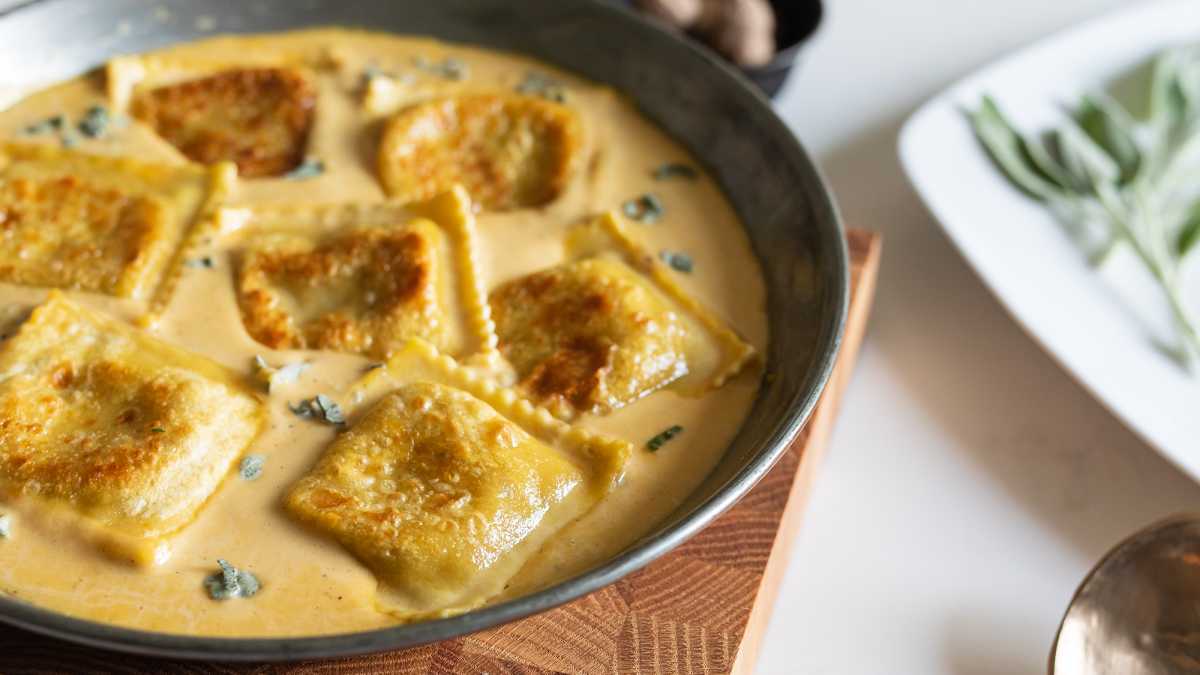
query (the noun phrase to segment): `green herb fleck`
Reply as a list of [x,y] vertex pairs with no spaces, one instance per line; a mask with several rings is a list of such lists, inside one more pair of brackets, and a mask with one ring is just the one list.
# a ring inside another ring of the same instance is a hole
[[367,86],[374,79],[380,77],[391,77],[388,73],[375,65],[369,65],[362,71],[362,80],[363,86]]
[[373,362],[366,365],[364,369],[369,372],[383,367],[387,364],[381,362]]
[[1180,228],[1176,240],[1176,251],[1178,256],[1183,257],[1187,255],[1195,246],[1200,240],[1200,202],[1193,205],[1191,209]]
[[242,459],[239,466],[239,474],[244,480],[251,481],[255,480],[261,476],[265,463],[265,459],[263,455],[259,454],[249,454]]
[[656,435],[646,443],[646,449],[652,452],[659,450],[664,444],[672,439],[683,431],[683,427],[679,425],[674,425]]
[[468,68],[465,62],[460,59],[454,58],[446,58],[442,64],[441,69],[444,76],[452,80],[460,80],[465,79],[468,73]]
[[329,397],[323,394],[319,394],[313,398],[302,400],[295,404],[288,403],[289,410],[296,415],[305,419],[314,419],[334,425],[344,425],[346,421],[341,407]]
[[105,107],[97,105],[89,108],[86,112],[84,116],[77,125],[78,131],[88,138],[99,138],[108,130],[111,120],[109,112]]
[[469,75],[469,70],[467,64],[459,58],[449,57],[439,63],[431,62],[423,56],[418,56],[413,59],[414,66],[429,73],[443,77],[447,79],[457,81],[465,79]]
[[283,178],[291,180],[304,180],[314,178],[323,174],[325,170],[325,166],[323,161],[314,157],[306,157],[301,164],[289,172],[283,175]]
[[81,137],[75,132],[69,129],[62,132],[60,136],[60,142],[63,147],[69,149],[78,146],[81,141]]
[[652,174],[656,180],[666,180],[676,178],[691,180],[696,180],[699,176],[699,172],[692,166],[680,163],[664,163],[655,169]]
[[539,96],[558,103],[566,103],[566,89],[559,81],[540,72],[530,71],[516,88],[516,91],[521,94]]
[[327,396],[323,394],[318,394],[313,400],[322,412],[326,422],[338,425],[345,424],[345,418],[340,406]]
[[309,419],[313,418],[315,414],[309,400],[303,400],[295,404],[289,402],[287,405],[289,410],[295,415],[304,419]]
[[212,269],[215,265],[215,261],[210,256],[206,256],[199,258],[189,259],[184,262],[184,266],[190,268],[197,268]]
[[664,250],[659,253],[659,257],[667,264],[674,269],[680,272],[689,273],[693,272],[693,260],[688,254],[680,252],[676,252]]
[[23,133],[27,135],[38,135],[57,131],[62,129],[65,123],[65,118],[61,113],[25,127]]
[[165,428],[161,427],[153,427],[149,430],[153,433],[165,433]]
[[653,194],[648,193],[626,201],[622,205],[622,211],[626,217],[644,223],[651,224],[659,221],[665,213],[665,207],[659,198]]
[[220,571],[213,573],[204,580],[203,584],[212,599],[221,601],[233,598],[247,598],[253,596],[259,591],[261,584],[255,575],[245,570],[240,570],[223,559],[217,560]]

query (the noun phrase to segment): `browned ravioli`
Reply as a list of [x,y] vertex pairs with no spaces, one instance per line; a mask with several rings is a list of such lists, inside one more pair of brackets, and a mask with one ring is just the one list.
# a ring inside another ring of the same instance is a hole
[[240,175],[253,178],[281,175],[295,168],[303,161],[316,107],[317,94],[311,81],[300,70],[278,67],[259,67],[226,70],[209,76],[141,91],[131,101],[130,114],[148,125],[189,159],[206,165],[226,160],[236,163]]
[[579,161],[582,143],[581,125],[575,112],[566,106],[533,96],[478,94],[427,101],[405,109],[387,121],[377,159],[380,178],[387,194],[403,201],[426,199],[459,183],[487,210],[503,210],[541,206],[552,201],[565,189]]
[[169,253],[158,246],[169,237],[163,205],[149,197],[130,194],[120,189],[89,184],[77,177],[68,176],[0,180],[0,227],[4,235],[0,242],[0,279],[18,283],[102,291],[118,295],[131,291],[156,263],[160,263]]
[[490,303],[501,351],[517,371],[523,390],[538,402],[549,405],[566,404],[580,412],[604,413],[619,408],[687,374],[686,330],[676,313],[657,290],[620,260],[588,257],[507,282],[491,292]]
[[121,297],[146,298],[158,286],[180,242],[208,210],[211,201],[222,189],[219,170],[149,164],[121,158],[95,156],[41,145],[0,143],[0,281],[98,292]]
[[417,221],[397,228],[349,228],[316,241],[304,236],[279,234],[257,237],[240,256],[236,293],[247,332],[257,341],[274,349],[326,349],[384,358],[410,337],[421,337],[440,347],[446,347],[448,328],[438,280],[440,230],[429,221]]
[[230,373],[215,363],[157,340],[125,324],[90,311],[54,292],[0,348],[0,493],[5,499],[34,498],[38,504],[63,507],[128,546],[121,551],[142,560],[156,539],[186,525],[217,488],[231,466],[260,430],[260,402]]
[[348,431],[339,436],[312,471],[293,486],[285,501],[291,513],[329,533],[368,565],[384,585],[380,604],[400,616],[415,618],[471,609],[497,593],[528,557],[566,518],[579,514],[580,505],[562,505],[585,482],[585,474],[555,450],[468,392],[431,381],[406,384],[383,397]]

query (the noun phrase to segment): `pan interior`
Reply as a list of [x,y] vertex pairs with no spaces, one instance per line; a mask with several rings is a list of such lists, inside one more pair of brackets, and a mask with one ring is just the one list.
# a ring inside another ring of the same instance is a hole
[[284,659],[331,656],[395,648],[448,638],[540,611],[608,584],[677,545],[733,503],[768,470],[811,411],[828,376],[846,310],[847,268],[841,225],[819,175],[793,136],[756,91],[706,52],[605,3],[589,0],[444,0],[440,2],[351,0],[157,0],[171,20],[162,23],[141,0],[43,0],[0,17],[0,106],[32,88],[86,71],[116,54],[142,51],[215,32],[254,33],[324,25],[341,25],[434,37],[529,55],[611,85],[629,96],[646,115],[688,147],[720,182],[746,227],[767,283],[770,340],[766,361],[767,379],[737,438],[704,484],[650,535],[615,559],[579,577],[531,595],[454,618],[352,635],[293,639],[228,639],[161,635],[111,627],[58,615],[10,600],[0,600],[0,620],[90,644],[145,653],[215,659]]

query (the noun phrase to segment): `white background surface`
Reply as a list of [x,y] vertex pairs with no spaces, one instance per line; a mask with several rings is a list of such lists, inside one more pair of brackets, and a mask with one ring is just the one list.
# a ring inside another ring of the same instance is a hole
[[1054,630],[1077,583],[1102,552],[1134,530],[1174,511],[1200,510],[1200,489],[1108,415],[1013,323],[956,253],[913,194],[899,167],[894,143],[901,122],[919,103],[969,71],[1021,45],[1122,4],[1119,0],[1011,0],[1001,3],[972,0],[828,0],[826,21],[780,101],[779,110],[818,159],[834,187],[847,224],[880,230],[885,237],[882,275],[873,322],[797,543],[759,662],[761,673],[896,673],[978,675],[1044,673]]

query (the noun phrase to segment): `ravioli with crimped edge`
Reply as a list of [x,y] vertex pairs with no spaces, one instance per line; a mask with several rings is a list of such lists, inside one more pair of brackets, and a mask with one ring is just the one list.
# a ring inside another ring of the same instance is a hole
[[593,222],[576,227],[568,236],[568,260],[560,265],[502,283],[488,297],[502,353],[516,371],[521,391],[566,419],[579,412],[607,414],[666,386],[692,397],[718,387],[742,369],[756,354],[752,347],[671,279],[671,272],[630,235],[616,213],[606,213]]
[[143,564],[163,559],[163,539],[188,524],[202,505],[216,491],[232,465],[258,434],[263,419],[260,403],[238,378],[212,361],[167,344],[136,329],[75,304],[59,292],[53,292],[0,348],[0,492],[7,501],[32,500],[32,511],[69,518],[84,536],[93,537],[105,548]]
[[221,228],[235,231],[229,240],[236,270],[235,289],[243,323],[251,338],[273,349],[320,349],[363,354],[380,360],[388,357],[412,338],[420,338],[459,358],[476,357],[484,360],[495,354],[495,336],[477,269],[475,224],[467,195],[458,187],[426,201],[405,205],[396,203],[230,209],[221,212]]
[[305,158],[316,118],[319,98],[318,70],[329,67],[328,55],[318,49],[273,57],[224,60],[126,56],[109,61],[106,72],[109,97],[115,108],[142,122],[189,160],[205,165],[227,160],[236,164],[240,175],[247,178],[278,177],[298,167]]
[[227,164],[207,169],[149,164],[127,159],[90,155],[41,144],[1,143],[0,154],[0,282],[89,291],[138,300],[150,300],[168,277],[176,252],[199,222],[209,220],[233,179]]
[[584,134],[577,114],[567,106],[538,97],[515,94],[468,94],[419,102],[397,113],[386,122],[376,161],[380,179],[388,195],[401,200],[424,199],[455,184],[462,184],[485,209],[501,211],[546,205],[562,194],[581,161]]
[[312,470],[289,490],[284,504],[294,516],[333,537],[367,565],[379,580],[378,607],[406,621],[451,615],[477,607],[500,593],[524,563],[559,529],[587,511],[620,481],[632,450],[629,443],[566,425],[517,396],[457,364],[422,341],[414,340],[384,367],[371,372],[349,397],[361,412],[352,413],[351,427],[333,442]]

